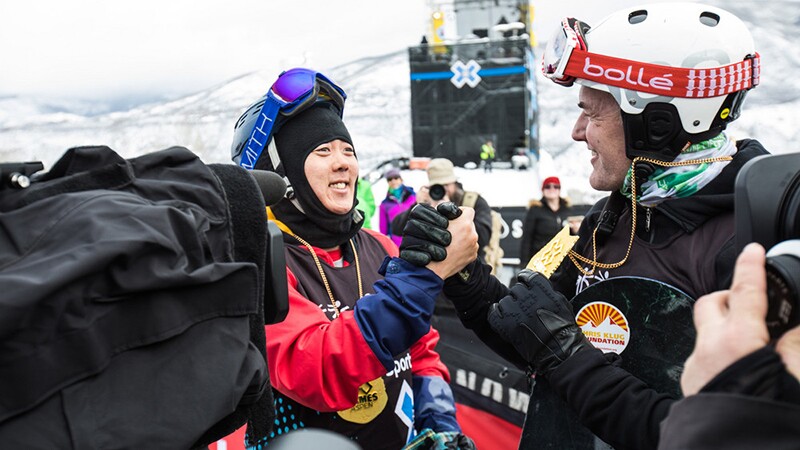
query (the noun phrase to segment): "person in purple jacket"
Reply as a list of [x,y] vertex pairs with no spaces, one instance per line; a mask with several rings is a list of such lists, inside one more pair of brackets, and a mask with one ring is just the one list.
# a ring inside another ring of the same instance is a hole
[[380,232],[388,236],[399,246],[402,240],[402,230],[398,233],[393,233],[391,222],[398,214],[412,207],[416,204],[416,194],[412,188],[403,184],[399,169],[391,168],[384,175],[387,181],[388,185],[387,195],[381,203],[379,213],[379,220]]

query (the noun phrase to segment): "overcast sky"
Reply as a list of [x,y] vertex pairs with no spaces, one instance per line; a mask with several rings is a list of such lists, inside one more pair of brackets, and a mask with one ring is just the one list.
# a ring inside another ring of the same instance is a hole
[[[105,0],[0,0],[0,96],[10,95],[128,101],[176,97],[198,91],[252,71],[304,65],[320,69],[368,56],[380,55],[415,45],[428,30],[428,0],[260,0]],[[597,18],[623,5],[638,3],[630,0],[590,0],[568,1],[543,0],[535,3],[535,29],[549,35],[561,16],[571,14],[585,19]]]

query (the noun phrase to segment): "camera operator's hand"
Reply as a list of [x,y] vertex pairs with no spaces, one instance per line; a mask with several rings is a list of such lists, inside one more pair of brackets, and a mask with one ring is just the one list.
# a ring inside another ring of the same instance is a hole
[[432,201],[429,191],[429,186],[421,186],[417,192],[416,199],[417,204],[431,205]]
[[583,349],[593,348],[576,324],[572,306],[564,296],[553,289],[549,281],[540,273],[525,269],[517,275],[517,283],[510,289],[510,294],[491,306],[488,315],[488,321],[493,330],[512,344],[519,354],[540,374],[546,376],[566,359]]
[[476,232],[473,224],[474,212],[473,208],[466,208],[460,209],[451,203],[440,204],[436,209],[427,205],[419,204],[412,209],[409,215],[409,219],[403,233],[403,240],[400,247],[400,257],[418,266],[425,266],[444,279],[456,273],[477,258],[478,245]]
[[776,350],[780,355],[789,373],[790,373],[800,381],[800,325],[788,331],[781,336],[776,345]]
[[[698,299],[694,307],[694,321],[697,332],[696,342],[692,353],[687,360],[681,380],[681,386],[685,396],[694,395],[722,370],[741,358],[765,346],[770,341],[765,321],[767,310],[767,296],[764,248],[757,244],[748,244],[737,259],[731,289],[712,293]],[[789,339],[783,343],[784,351],[794,355],[793,370],[789,369],[796,377],[800,371],[797,360],[800,348],[800,336],[796,329],[785,335]]]

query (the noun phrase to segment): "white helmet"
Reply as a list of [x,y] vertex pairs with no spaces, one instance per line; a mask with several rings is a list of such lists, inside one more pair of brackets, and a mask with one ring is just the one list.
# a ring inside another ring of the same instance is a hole
[[[614,97],[622,109],[628,157],[647,156],[668,161],[673,160],[688,143],[694,144],[719,134],[729,122],[737,118],[746,92],[759,82],[759,59],[750,33],[742,21],[729,12],[715,7],[694,3],[657,3],[630,7],[611,14],[595,26],[589,27],[573,19],[568,23],[579,35],[578,53],[584,50],[568,73],[581,85],[608,92]],[[613,57],[604,63],[604,57]]]

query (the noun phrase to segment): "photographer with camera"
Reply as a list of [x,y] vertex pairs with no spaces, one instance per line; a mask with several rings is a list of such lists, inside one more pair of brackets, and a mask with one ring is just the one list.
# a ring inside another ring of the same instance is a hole
[[440,335],[430,325],[435,301],[446,279],[477,256],[477,238],[472,221],[472,210],[466,209],[461,217],[450,221],[431,210],[427,230],[435,233],[440,244],[445,235],[445,257],[429,258],[418,267],[396,257],[399,249],[386,235],[362,228],[363,218],[357,207],[356,190],[359,168],[354,143],[342,119],[346,94],[321,73],[299,67],[282,73],[265,96],[250,106],[236,123],[232,151],[233,160],[242,167],[272,171],[284,177],[288,186],[285,198],[267,209],[267,217],[283,231],[290,307],[284,322],[265,326],[269,370],[276,401],[276,431],[257,445],[267,445],[277,436],[307,427],[327,429],[348,437],[366,449],[399,450],[418,435],[431,435],[460,449],[472,449],[469,439],[460,433],[447,370],[434,349]]
[[[603,353],[584,336],[568,299],[595,284],[619,277],[650,278],[695,298],[729,287],[735,261],[734,230],[734,181],[743,164],[768,153],[755,139],[735,140],[724,132],[727,124],[738,117],[746,93],[759,82],[760,60],[747,27],[734,15],[719,8],[694,3],[656,4],[627,8],[611,14],[594,27],[574,18],[563,19],[561,30],[548,42],[542,66],[545,76],[562,85],[580,84],[579,101],[581,112],[572,131],[574,140],[585,142],[592,155],[591,187],[612,192],[593,207],[581,225],[578,241],[550,280],[532,270],[523,270],[511,290],[489,274],[490,268],[475,262],[445,282],[444,294],[452,301],[464,325],[510,362],[537,373],[534,391],[545,390],[570,413],[550,422],[552,411],[529,408],[520,448],[558,447],[575,421],[594,434],[575,448],[656,449],[660,436],[659,425],[676,399],[648,384],[620,365],[642,365],[658,359],[652,355]],[[677,325],[659,316],[667,310],[650,308],[640,332],[654,329],[667,335]],[[737,73],[738,83],[730,84],[728,78],[697,83],[697,77],[707,75]],[[528,427],[541,421],[553,424],[530,433]],[[637,305],[650,305],[642,298]]]
[[[452,202],[459,206],[468,206],[475,210],[474,220],[475,228],[478,234],[479,252],[479,257],[485,258],[485,247],[489,244],[492,231],[492,221],[491,208],[485,199],[476,192],[464,190],[462,185],[457,180],[452,162],[445,158],[434,158],[429,162],[427,169],[428,185],[421,187],[417,193],[416,200],[418,204],[425,204],[435,207],[441,203]],[[409,217],[410,210],[399,214],[392,220],[392,229],[402,234]]]
[[800,437],[800,326],[786,332],[776,342],[771,344],[766,322],[768,295],[764,248],[757,244],[749,244],[737,259],[733,282],[729,290],[715,292],[699,299],[694,307],[697,338],[693,352],[686,362],[680,382],[686,399],[675,403],[661,426],[659,449],[751,449],[755,448],[797,449]]

